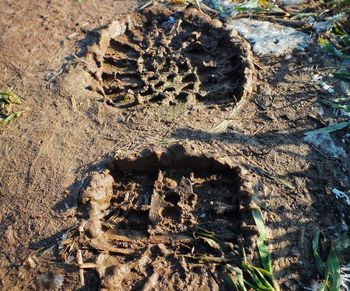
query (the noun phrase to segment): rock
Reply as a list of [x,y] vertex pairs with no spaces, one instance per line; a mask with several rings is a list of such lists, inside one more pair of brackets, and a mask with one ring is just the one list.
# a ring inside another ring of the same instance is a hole
[[36,290],[44,291],[49,290],[60,290],[63,284],[65,276],[61,274],[55,274],[57,275],[49,274],[40,274],[37,278],[34,283],[35,289]]
[[37,265],[31,256],[28,256],[28,257],[25,262],[26,264],[30,269],[34,269],[36,266]]
[[4,236],[7,241],[10,245],[15,245],[17,242],[17,237],[12,225],[10,225],[6,230],[4,234]]

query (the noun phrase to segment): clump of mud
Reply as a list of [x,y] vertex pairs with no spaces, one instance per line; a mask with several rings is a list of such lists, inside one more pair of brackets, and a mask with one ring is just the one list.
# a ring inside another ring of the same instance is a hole
[[109,170],[91,173],[87,185],[81,194],[81,225],[67,235],[68,239],[62,243],[61,254],[66,261],[73,260],[75,252],[81,257],[78,261],[82,280],[96,276],[93,281],[83,283],[92,287],[106,289],[132,290],[139,289],[145,290],[171,288],[201,290],[225,289],[225,268],[240,265],[243,247],[249,253],[253,248],[256,230],[251,214],[251,200],[247,177],[240,169],[229,162],[200,154],[185,145],[174,145],[166,150],[146,150],[134,157],[116,158]]
[[166,8],[156,6],[141,13],[133,13],[126,18],[112,23],[109,27],[101,31],[99,42],[90,48],[87,54],[87,69],[96,80],[86,88],[99,93],[108,99],[110,103],[118,106],[125,107],[152,102],[171,104],[178,102],[213,104],[235,104],[243,98],[247,97],[251,91],[251,87],[253,71],[250,48],[235,32],[224,29],[221,22],[193,9],[174,13]]

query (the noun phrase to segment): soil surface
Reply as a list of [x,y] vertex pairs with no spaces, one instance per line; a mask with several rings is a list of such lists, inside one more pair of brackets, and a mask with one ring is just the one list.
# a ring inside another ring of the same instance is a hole
[[[326,94],[312,80],[312,75],[337,63],[313,42],[303,51],[280,57],[252,57],[248,44],[235,33],[224,31],[225,26],[203,14],[197,25],[192,11],[173,15],[176,26],[182,18],[177,32],[166,26],[165,16],[152,22],[150,14],[134,17],[121,35],[109,35],[111,27],[135,11],[137,3],[133,1],[15,1],[0,0],[2,11],[0,23],[0,88],[14,91],[23,98],[23,106],[31,110],[0,130],[0,156],[0,288],[4,290],[69,290],[81,288],[82,273],[86,289],[110,288],[121,281],[125,289],[151,289],[161,285],[168,288],[224,290],[220,276],[221,263],[199,264],[190,258],[179,258],[173,255],[193,247],[193,236],[185,237],[187,231],[197,234],[196,250],[214,254],[217,250],[209,245],[202,228],[221,235],[231,232],[236,235],[225,237],[226,246],[219,255],[234,262],[239,261],[239,246],[245,246],[254,260],[254,240],[255,232],[249,217],[242,214],[242,191],[262,209],[269,232],[269,241],[275,275],[284,290],[301,290],[319,280],[311,251],[311,240],[316,226],[331,236],[347,231],[349,207],[330,192],[331,188],[348,189],[350,169],[347,159],[328,156],[304,140],[304,132],[324,125],[333,112],[325,110],[319,117],[319,98]],[[183,156],[171,151],[172,147],[185,149]],[[82,261],[89,264],[83,272],[77,267]],[[152,158],[146,163],[142,158],[146,152]],[[156,74],[152,66],[160,67],[164,72]],[[210,52],[209,44],[221,48]],[[206,24],[216,28],[207,33]],[[103,42],[107,32],[108,45],[104,47]],[[348,155],[350,145],[343,145]],[[140,26],[141,21],[148,21],[146,26]],[[186,161],[180,168],[176,162]],[[207,74],[208,67],[213,76]]]
[[109,99],[111,103],[124,107],[129,107],[150,102],[172,104],[178,100],[193,103],[197,101],[212,104],[235,103],[248,95],[246,87],[251,86],[251,79],[252,63],[247,60],[249,50],[239,43],[238,35],[232,39],[230,31],[224,29],[221,22],[201,13],[194,9],[189,9],[182,12],[174,13],[170,10],[159,7],[146,10],[143,14],[132,13],[125,19],[111,24],[105,31],[101,31],[98,43],[89,49],[87,69],[97,81],[87,87]]
[[[90,175],[87,186],[81,197],[81,225],[70,231],[60,251],[62,257],[67,261],[72,254],[83,249],[83,259],[95,263],[94,268],[98,273],[95,283],[90,281],[84,283],[92,288],[114,289],[116,285],[123,290],[140,289],[190,289],[197,290],[225,289],[223,269],[219,261],[239,264],[241,260],[239,247],[246,244],[248,253],[252,253],[257,232],[249,208],[251,197],[239,168],[194,152],[179,145],[175,145],[164,151],[143,151],[138,157],[117,159],[111,163],[111,173],[107,170],[102,173],[95,172]],[[212,259],[213,265],[209,267],[199,262]],[[86,271],[84,277],[93,277],[95,273]],[[220,244],[220,248],[216,249],[213,245]]]

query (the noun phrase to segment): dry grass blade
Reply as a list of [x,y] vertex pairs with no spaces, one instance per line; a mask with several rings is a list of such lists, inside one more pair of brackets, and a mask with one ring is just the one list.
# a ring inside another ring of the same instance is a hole
[[211,263],[214,264],[219,264],[228,263],[235,260],[232,258],[226,258],[210,256],[200,255],[180,255],[183,257],[191,259],[196,261],[201,264]]
[[153,4],[153,0],[152,0],[150,1],[149,1],[144,4],[137,9],[137,11],[141,11],[150,6]]
[[231,121],[229,120],[225,120],[223,121],[209,130],[209,133],[221,133],[226,132],[228,128],[231,123]]
[[198,0],[170,0],[169,2],[172,4],[190,4],[197,8],[197,9],[201,10],[200,5],[200,1]]
[[284,185],[282,186],[284,186],[289,189],[294,190],[295,190],[295,187],[288,181],[284,179],[275,179],[278,181]]

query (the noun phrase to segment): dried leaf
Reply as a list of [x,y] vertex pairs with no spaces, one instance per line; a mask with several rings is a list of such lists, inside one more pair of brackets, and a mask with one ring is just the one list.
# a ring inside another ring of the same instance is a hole
[[296,188],[288,181],[284,179],[278,179],[278,181],[282,183],[285,187],[290,189],[293,190]]
[[14,104],[21,104],[21,102],[20,97],[16,94],[12,92],[8,91],[0,91],[0,102],[3,101],[9,104],[11,103]]

